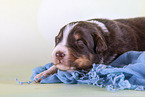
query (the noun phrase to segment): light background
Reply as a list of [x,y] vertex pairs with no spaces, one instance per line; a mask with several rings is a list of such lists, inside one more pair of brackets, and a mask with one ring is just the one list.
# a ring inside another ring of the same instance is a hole
[[36,66],[40,65],[44,65],[49,62],[51,62],[51,53],[54,47],[54,38],[57,33],[62,26],[72,21],[83,20],[85,20],[93,18],[107,18],[111,19],[120,18],[127,18],[132,17],[145,16],[145,0],[0,0],[0,65],[32,65]]

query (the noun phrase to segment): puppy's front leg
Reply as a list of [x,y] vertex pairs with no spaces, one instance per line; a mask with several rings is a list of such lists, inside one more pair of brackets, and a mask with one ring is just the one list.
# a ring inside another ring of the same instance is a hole
[[36,78],[40,80],[35,81],[38,82],[42,80],[43,79],[39,79],[43,76],[50,76],[48,75],[53,74],[57,72],[57,69],[55,65],[54,65],[51,67],[47,70],[46,70],[39,74],[34,77],[35,80]]

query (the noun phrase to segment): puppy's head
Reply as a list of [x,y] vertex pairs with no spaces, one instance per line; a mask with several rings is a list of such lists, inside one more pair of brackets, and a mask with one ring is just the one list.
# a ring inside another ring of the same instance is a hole
[[107,49],[107,45],[106,44],[103,36],[102,29],[98,24],[91,22],[79,21],[81,22],[76,22],[70,23],[63,27],[60,31],[55,40],[56,44],[56,45],[52,53],[52,61],[55,66],[56,64],[56,67],[62,70],[67,70],[84,69],[88,69],[92,67],[92,63],[101,63],[102,59],[101,55],[98,55]]

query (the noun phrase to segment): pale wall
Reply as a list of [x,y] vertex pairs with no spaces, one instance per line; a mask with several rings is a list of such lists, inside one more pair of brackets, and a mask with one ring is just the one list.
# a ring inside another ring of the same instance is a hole
[[40,33],[38,29],[37,20],[37,15],[39,7],[42,1],[43,0],[0,0],[0,65],[17,65],[15,64],[22,65],[27,65],[34,64],[38,65],[47,63],[47,62],[49,58],[49,47],[47,42]]

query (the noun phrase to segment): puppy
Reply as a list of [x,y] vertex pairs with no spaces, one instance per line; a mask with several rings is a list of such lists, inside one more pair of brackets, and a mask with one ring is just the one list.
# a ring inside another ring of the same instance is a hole
[[83,69],[85,70],[89,70],[92,68],[92,64],[94,63],[98,64],[99,63],[108,64],[114,60],[119,56],[124,53],[128,51],[134,50],[137,51],[141,51],[145,50],[145,17],[139,17],[141,18],[120,19],[113,20],[103,19],[93,19],[85,21],[82,21],[72,22],[68,24],[63,27],[62,28],[59,33],[56,37],[55,40],[56,44],[54,49],[52,53],[52,61],[54,65],[49,69],[37,75],[35,78],[40,78],[42,75],[47,76],[50,74],[54,73],[58,70],[56,69],[67,70],[79,70]]

